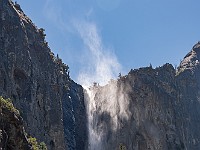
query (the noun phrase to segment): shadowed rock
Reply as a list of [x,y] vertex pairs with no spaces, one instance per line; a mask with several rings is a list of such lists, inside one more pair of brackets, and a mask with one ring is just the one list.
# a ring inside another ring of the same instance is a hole
[[[87,122],[82,89],[79,85],[77,85],[70,79],[69,74],[68,66],[64,64],[60,58],[54,56],[45,40],[45,36],[44,29],[37,28],[34,24],[24,13],[21,9],[19,4],[15,4],[9,0],[0,0],[0,80],[0,95],[12,99],[15,106],[20,111],[23,118],[26,131],[34,137],[35,137],[40,141],[44,141],[50,150],[62,150],[70,147],[74,147],[70,149],[83,149],[87,142],[87,131],[86,126]],[[65,96],[68,95],[74,98],[70,99]]]

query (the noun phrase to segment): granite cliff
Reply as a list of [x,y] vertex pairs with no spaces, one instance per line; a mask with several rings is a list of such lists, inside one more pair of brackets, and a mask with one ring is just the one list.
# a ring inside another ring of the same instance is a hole
[[[143,68],[132,70],[125,76],[120,76],[117,81],[111,80],[109,84],[105,86],[95,86],[89,89],[89,93],[93,93],[93,97],[89,98],[96,107],[90,108],[91,121],[89,121],[91,130],[93,134],[89,133],[90,149],[106,150],[111,149],[145,150],[200,150],[200,123],[200,103],[199,99],[200,95],[200,66],[199,62],[200,56],[200,43],[198,42],[188,54],[184,58],[181,62],[179,67],[176,69],[170,64],[166,64],[160,67],[153,69],[152,66]],[[97,142],[90,140],[96,138]]]
[[64,64],[59,57],[55,57],[48,46],[48,44],[45,40],[45,36],[44,29],[36,27],[30,19],[23,12],[19,4],[15,4],[10,0],[0,0],[0,78],[0,95],[5,98],[10,98],[13,102],[14,105],[20,112],[24,121],[24,126],[28,134],[38,139],[38,141],[44,141],[48,147],[48,149],[63,150],[67,148],[72,149],[81,149],[85,147],[87,142],[87,121],[82,88],[70,79],[68,71],[68,66]]
[[[49,150],[82,150],[86,149],[97,150],[113,150],[117,149],[136,150],[200,150],[200,66],[199,62],[200,56],[200,44],[199,41],[184,58],[177,69],[168,63],[160,67],[155,68],[148,67],[131,70],[126,76],[121,76],[116,80],[111,80],[106,86],[100,86],[97,84],[85,90],[71,79],[69,75],[69,67],[63,63],[59,57],[54,56],[45,40],[45,36],[44,29],[36,27],[32,21],[24,14],[19,4],[15,4],[10,0],[0,0],[0,96],[11,99],[14,106],[20,111],[21,117],[17,113],[6,109],[0,104],[0,148],[21,149],[33,149],[28,142],[24,129],[26,130],[27,134],[37,138],[39,142],[45,142]],[[17,139],[16,135],[20,135]],[[9,143],[7,139],[11,139]]]

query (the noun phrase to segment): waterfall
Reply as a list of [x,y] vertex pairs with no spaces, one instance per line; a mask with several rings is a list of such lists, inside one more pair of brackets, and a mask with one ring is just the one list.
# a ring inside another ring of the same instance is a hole
[[[85,99],[87,108],[88,122],[88,142],[89,140],[88,149],[91,150],[104,150],[106,149],[107,141],[108,137],[113,133],[115,133],[118,129],[122,127],[121,121],[124,120],[128,120],[130,113],[128,107],[129,101],[128,96],[126,92],[123,91],[127,89],[128,88],[123,86],[123,84],[116,82],[118,81],[113,81],[108,84],[104,86],[95,85],[95,86],[88,88],[85,87]],[[112,138],[114,137],[109,137]]]
[[94,90],[88,89],[90,88],[85,88],[85,100],[87,104],[86,106],[87,108],[88,124],[88,150],[101,150],[101,144],[102,146],[101,139],[102,138],[101,134],[98,134],[95,129],[95,122],[94,113],[96,110],[94,96],[95,98],[96,91]]
[[[121,66],[118,61],[115,55],[113,50],[106,48],[103,43],[100,35],[96,25],[94,22],[89,22],[84,20],[82,21],[75,22],[75,27],[81,38],[85,47],[86,47],[88,51],[85,51],[84,55],[87,56],[81,65],[82,65],[82,69],[79,74],[78,78],[78,82],[84,87],[85,91],[85,102],[87,107],[88,123],[89,141],[88,150],[105,150],[106,148],[107,140],[111,134],[115,132],[121,125],[119,120],[127,118],[129,114],[127,110],[128,99],[124,91],[124,87],[115,81],[111,79],[116,77],[121,70]],[[91,86],[93,82],[97,82],[92,87]]]

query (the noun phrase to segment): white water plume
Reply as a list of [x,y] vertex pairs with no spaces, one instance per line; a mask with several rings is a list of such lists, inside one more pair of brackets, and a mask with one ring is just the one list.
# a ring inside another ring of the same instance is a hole
[[[120,66],[114,53],[113,53],[103,45],[102,41],[96,26],[95,23],[83,21],[81,22],[75,22],[74,24],[84,44],[88,50],[88,56],[85,61],[89,65],[80,72],[78,79],[79,83],[84,87],[86,91],[85,95],[85,99],[87,107],[88,117],[89,139],[89,144],[88,148],[91,150],[101,150],[105,149],[105,139],[108,130],[112,130],[114,132],[120,127],[120,123],[118,123],[118,119],[124,119],[128,120],[129,113],[128,108],[128,96],[123,92],[124,88],[122,85],[118,85],[116,81],[110,79],[116,78],[120,70]],[[105,86],[102,87],[97,84],[91,88],[93,81],[100,84]],[[99,120],[100,116],[105,119],[104,121]],[[106,85],[109,81],[111,84]],[[108,120],[105,123],[106,117]]]
[[[129,115],[128,106],[128,97],[124,90],[126,88],[121,85],[117,85],[117,81],[111,81],[111,79],[116,78],[121,71],[121,66],[116,57],[112,49],[108,48],[104,45],[99,31],[96,24],[94,22],[90,22],[83,20],[77,20],[71,19],[70,15],[67,15],[65,19],[62,19],[63,15],[63,11],[60,6],[62,3],[55,4],[52,0],[46,0],[45,13],[52,21],[58,27],[65,33],[66,31],[71,34],[78,33],[78,37],[82,40],[85,50],[83,55],[86,55],[83,60],[81,66],[83,66],[81,71],[78,77],[78,81],[85,89],[85,101],[87,108],[89,136],[88,134],[89,141],[88,150],[105,150],[106,141],[106,137],[108,132],[115,132],[121,126],[120,121],[124,119],[128,120]],[[85,17],[89,19],[94,9],[89,9]],[[78,10],[82,14],[78,17],[74,17],[74,13],[71,18],[84,18],[83,11]],[[95,87],[89,88],[94,82],[98,83],[104,87],[97,86]],[[71,5],[66,5],[68,12],[72,9]],[[116,0],[116,4],[121,0]],[[111,84],[106,85],[109,81]],[[106,5],[114,2],[109,3],[105,3]],[[76,60],[76,57],[71,59]],[[68,0],[64,2],[68,3]],[[70,55],[71,57],[74,55]]]
[[[119,129],[123,128],[123,124],[124,120],[125,122],[129,120],[130,112],[128,107],[129,105],[129,98],[128,93],[130,89],[130,87],[120,83],[116,82],[118,81],[113,81],[108,84],[102,87],[100,86],[95,86],[88,88],[86,88],[85,98],[87,109],[88,117],[89,141],[89,145],[88,149],[91,150],[104,150],[108,149],[107,146],[109,147],[109,142],[107,141],[112,141],[113,139],[113,135],[115,139],[115,133],[117,133]],[[110,136],[110,133],[112,133],[112,136]]]
[[96,26],[95,23],[83,21],[81,23],[80,21],[75,23],[75,26],[88,51],[87,50],[88,56],[83,63],[87,62],[87,66],[83,69],[79,75],[78,80],[80,84],[88,87],[89,85],[90,87],[93,82],[96,82],[102,85],[104,85],[109,82],[108,81],[114,77],[116,77],[119,72],[121,67],[115,55],[110,49],[106,48],[105,47],[102,42],[101,38],[99,34]]

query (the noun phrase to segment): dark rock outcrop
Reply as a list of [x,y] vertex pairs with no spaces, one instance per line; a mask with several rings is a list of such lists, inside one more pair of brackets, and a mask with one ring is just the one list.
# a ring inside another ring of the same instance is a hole
[[[65,138],[65,140],[67,144],[66,148],[73,150],[82,150],[87,149],[87,133],[88,135],[87,128],[87,121],[86,110],[84,102],[84,98],[83,89],[80,85],[76,84],[74,81],[70,81],[69,84],[68,88],[62,91],[65,93],[63,99],[63,110]],[[68,109],[71,108],[73,109]]]
[[[29,134],[38,139],[38,141],[43,141],[47,144],[48,149],[63,150],[67,147],[70,149],[83,149],[87,143],[86,124],[87,124],[86,113],[82,88],[71,80],[68,73],[68,66],[62,63],[62,61],[59,57],[55,57],[48,46],[48,44],[45,40],[45,36],[44,29],[38,29],[24,13],[21,9],[19,4],[15,4],[10,0],[0,0],[0,95],[7,98],[11,98],[15,106],[20,112],[24,120],[25,129]],[[72,99],[68,98],[70,95]],[[79,131],[80,128],[83,131]]]

